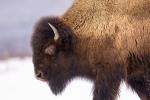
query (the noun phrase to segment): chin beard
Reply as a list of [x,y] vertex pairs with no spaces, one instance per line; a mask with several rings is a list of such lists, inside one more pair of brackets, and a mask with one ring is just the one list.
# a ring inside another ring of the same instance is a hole
[[52,92],[56,95],[61,94],[64,89],[66,86],[67,82],[66,81],[61,79],[55,79],[57,78],[54,79],[49,81],[49,86]]

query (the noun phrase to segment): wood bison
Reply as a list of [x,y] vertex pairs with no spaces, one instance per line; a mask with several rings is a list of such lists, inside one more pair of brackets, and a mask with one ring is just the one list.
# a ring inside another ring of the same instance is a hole
[[37,23],[33,32],[32,41],[33,56],[33,60],[36,76],[40,79],[46,81],[49,85],[54,94],[60,93],[71,80],[75,77],[82,77],[87,78],[93,81],[95,86],[93,94],[93,100],[115,100],[118,93],[118,89],[121,82],[124,81],[137,93],[142,100],[150,100],[150,8],[150,0],[75,0],[74,4],[71,7],[63,16],[59,17],[46,17],[42,19]]

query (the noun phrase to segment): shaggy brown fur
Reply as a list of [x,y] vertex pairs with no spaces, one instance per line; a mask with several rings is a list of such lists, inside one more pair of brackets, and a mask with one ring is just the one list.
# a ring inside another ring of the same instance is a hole
[[[56,94],[61,92],[66,85],[68,81],[77,76],[81,77],[85,77],[90,79],[94,81],[95,87],[94,91],[93,100],[115,100],[117,95],[120,82],[124,80],[130,85],[132,89],[136,91],[141,99],[142,100],[150,100],[150,23],[149,25],[150,19],[149,20],[150,12],[149,14],[150,0],[76,0],[72,6],[64,15],[59,18],[45,18],[40,21],[35,28],[35,30],[32,38],[33,56],[33,60],[35,67],[35,72],[40,70],[43,74],[38,76],[48,82],[52,90]],[[54,34],[50,27],[48,26],[48,22],[55,26],[59,33],[60,37],[58,41],[53,40]],[[43,52],[48,46],[52,45],[56,47],[56,51],[54,55],[48,55]]]

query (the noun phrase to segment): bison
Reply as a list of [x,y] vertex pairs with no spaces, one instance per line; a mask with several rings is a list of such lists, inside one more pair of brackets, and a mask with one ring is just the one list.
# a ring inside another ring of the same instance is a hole
[[81,77],[86,78],[94,82],[93,100],[114,100],[118,94],[118,89],[121,82],[124,81],[137,93],[142,100],[150,100],[150,9],[150,0],[84,0],[75,0],[75,1],[69,10],[63,15],[59,17],[45,17],[40,20],[35,26],[33,33],[31,42],[33,53],[33,60],[35,72],[37,78],[44,81],[48,83],[53,93],[56,94],[61,93],[66,86],[73,78],[77,77]]

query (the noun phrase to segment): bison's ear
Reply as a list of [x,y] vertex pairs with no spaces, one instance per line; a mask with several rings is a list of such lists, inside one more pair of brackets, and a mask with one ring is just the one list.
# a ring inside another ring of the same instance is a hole
[[45,50],[45,54],[52,55],[55,53],[56,49],[57,48],[53,45],[48,46]]

